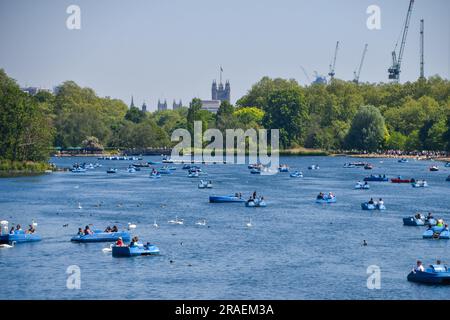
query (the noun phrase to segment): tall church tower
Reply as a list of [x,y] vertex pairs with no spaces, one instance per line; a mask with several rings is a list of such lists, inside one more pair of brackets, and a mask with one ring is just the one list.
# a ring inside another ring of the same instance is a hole
[[133,97],[132,95],[131,100],[130,108],[134,108],[135,107]]
[[212,87],[212,100],[216,100],[218,99],[217,94],[217,84],[215,80],[213,80]]

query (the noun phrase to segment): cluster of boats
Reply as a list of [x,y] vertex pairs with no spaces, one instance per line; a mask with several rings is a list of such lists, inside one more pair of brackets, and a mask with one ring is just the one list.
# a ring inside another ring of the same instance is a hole
[[101,160],[114,160],[131,161],[139,161],[144,159],[142,157],[130,156],[102,156],[104,157],[99,157],[96,159]]
[[74,173],[83,173],[87,171],[88,169],[91,170],[96,169],[94,168],[102,167],[102,165],[98,163],[92,164],[93,163],[86,164],[88,163],[81,163],[83,164],[74,163],[70,171]]
[[418,213],[411,217],[403,218],[403,224],[406,226],[427,226],[426,230],[423,234],[423,239],[450,239],[450,234],[448,226],[443,219],[435,219],[430,212],[427,217],[420,213]]

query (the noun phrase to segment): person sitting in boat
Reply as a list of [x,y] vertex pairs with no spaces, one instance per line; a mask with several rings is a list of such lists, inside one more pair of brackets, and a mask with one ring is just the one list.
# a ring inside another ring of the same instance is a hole
[[369,182],[365,181],[364,186],[367,186],[369,184],[367,183]]
[[79,227],[77,235],[79,236],[83,236],[84,234],[83,230],[84,229],[80,228]]
[[121,238],[120,236],[116,242],[116,246],[121,246],[119,247],[124,246],[124,241],[123,243],[122,236]]
[[384,205],[384,200],[383,202],[382,198],[379,198],[378,205]]
[[20,224],[19,223],[16,227],[16,231],[21,231],[22,229]]
[[335,197],[333,193],[331,192],[329,192],[328,197],[330,199],[334,198]]
[[247,203],[254,202],[254,199],[251,195],[247,201]]
[[15,232],[15,230],[14,226],[12,226],[9,233],[12,234],[16,233]]
[[411,178],[410,182],[413,183],[415,183],[417,181],[413,178]]
[[111,232],[119,232],[118,227],[115,225],[114,225],[111,230]]
[[413,270],[413,272],[423,272],[425,271],[425,267],[424,269],[422,262],[419,260],[418,260],[416,265]]
[[372,197],[368,202],[368,204],[372,204],[373,206],[374,202],[373,198]]
[[443,231],[449,231],[449,229],[448,224],[445,224],[444,227]]
[[29,227],[27,231],[25,232],[28,234],[33,234],[35,231],[35,227],[34,229],[33,225],[29,225]]
[[438,219],[437,222],[436,226],[439,227],[443,227],[444,225],[444,223],[442,219]]
[[109,225],[104,231],[104,232],[109,233],[113,232],[111,231],[112,229]]
[[418,213],[416,213],[415,218],[417,219],[421,219],[421,215],[418,211]]
[[253,199],[256,199],[257,195],[256,191],[254,191],[252,197],[253,195]]
[[321,192],[320,192],[317,197],[318,200],[323,200],[324,198],[324,194]]
[[84,233],[84,235],[92,235],[93,233],[90,229],[90,227],[89,226],[85,226]]
[[137,246],[138,244],[138,240],[139,240],[137,236],[134,236],[131,241],[130,246],[130,247]]

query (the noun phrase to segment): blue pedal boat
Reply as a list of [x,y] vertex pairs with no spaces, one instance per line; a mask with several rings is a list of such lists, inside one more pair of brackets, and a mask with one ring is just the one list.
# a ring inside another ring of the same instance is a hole
[[361,206],[362,210],[386,210],[386,206],[385,208],[384,204],[369,204],[367,201],[366,203],[362,203]]
[[137,245],[133,246],[113,246],[112,249],[112,256],[115,257],[127,257],[142,256],[157,255],[161,254],[159,248],[155,245],[149,244],[143,245],[145,244],[138,243]]
[[385,176],[375,175],[371,175],[369,177],[365,177],[364,180],[364,181],[371,182],[369,181],[376,182],[386,182],[390,180]]
[[18,243],[35,242],[40,241],[42,240],[40,236],[34,233],[32,234],[28,234],[26,233],[22,230],[17,230],[13,233],[0,235],[0,244],[7,244],[11,245],[13,243]]
[[424,272],[418,271],[412,271],[408,274],[407,279],[408,281],[421,283],[434,284],[441,284],[450,285],[450,272],[447,267],[448,266],[442,265],[429,265],[431,266],[423,271]]
[[450,233],[449,229],[442,226],[434,226],[431,228],[426,230],[423,234],[423,239],[442,239],[446,240],[450,239]]
[[321,199],[316,199],[316,203],[335,203],[337,201],[336,198],[337,197],[329,197],[327,196]]
[[130,234],[127,232],[104,232],[100,230],[94,230],[92,235],[77,235],[71,238],[72,243],[73,242],[85,243],[100,242],[114,242],[118,240],[120,236],[124,242],[130,241]]
[[230,203],[241,202],[245,202],[246,200],[240,197],[237,197],[233,195],[228,195],[230,196],[210,196],[209,198],[209,202],[212,203]]
[[424,226],[425,224],[425,218],[421,217],[422,218],[410,217],[407,217],[403,218],[403,224],[406,226]]

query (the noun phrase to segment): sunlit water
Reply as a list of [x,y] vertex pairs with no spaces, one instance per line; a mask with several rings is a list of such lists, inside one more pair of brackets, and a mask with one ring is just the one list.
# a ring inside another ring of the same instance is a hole
[[[406,276],[418,257],[428,264],[439,258],[450,263],[449,240],[422,240],[423,227],[403,227],[402,217],[411,215],[416,211],[431,211],[437,216],[450,220],[450,182],[444,181],[450,172],[442,163],[440,172],[429,172],[428,168],[433,162],[417,161],[401,164],[392,159],[372,159],[375,169],[370,171],[361,168],[343,169],[343,163],[358,159],[322,157],[286,157],[280,161],[304,172],[304,179],[290,178],[287,173],[270,176],[251,175],[245,165],[202,165],[215,186],[211,190],[199,190],[197,186],[199,179],[189,178],[180,165],[173,175],[156,180],[148,178],[149,168],[135,173],[125,172],[130,161],[100,161],[104,166],[80,175],[67,172],[33,177],[0,179],[0,218],[25,225],[35,219],[43,241],[0,250],[0,299],[430,299],[449,299],[450,287],[427,286],[408,282]],[[161,256],[126,258],[113,258],[110,253],[101,252],[109,243],[80,244],[71,243],[70,238],[78,228],[90,223],[100,229],[113,224],[125,227],[129,221],[138,225],[134,232],[142,240],[156,244],[161,250]],[[370,173],[385,173],[389,176],[424,178],[429,182],[430,188],[412,188],[410,184],[371,183],[371,190],[353,190],[354,183]],[[242,204],[208,204],[208,195],[241,192],[246,196],[255,190],[264,195],[268,204],[267,208],[247,208]],[[77,264],[81,269],[81,290],[68,290],[66,268]],[[374,264],[381,268],[381,290],[367,289],[367,267]],[[359,204],[371,198],[383,198],[388,209],[384,212],[362,211]],[[337,195],[338,203],[326,205],[315,204],[315,197],[319,191],[332,191]],[[74,162],[96,162],[93,158],[52,159],[59,165],[68,167]],[[110,164],[119,168],[118,174],[105,174]],[[167,224],[177,216],[184,221],[184,225]],[[207,218],[207,227],[194,224],[202,218]],[[320,170],[306,170],[309,164],[319,164]],[[144,159],[158,161],[160,157],[149,157]],[[152,226],[155,220],[160,225],[157,229]],[[363,240],[368,241],[368,246],[361,246]],[[253,226],[248,229],[249,218]]]

